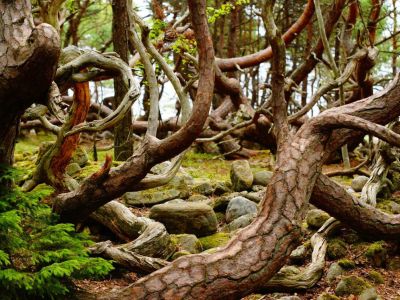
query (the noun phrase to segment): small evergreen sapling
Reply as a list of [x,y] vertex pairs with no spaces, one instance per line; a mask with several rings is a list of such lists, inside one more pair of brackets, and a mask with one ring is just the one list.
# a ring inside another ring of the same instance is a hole
[[72,279],[95,278],[103,277],[113,268],[111,262],[98,258],[90,258],[87,248],[91,243],[88,235],[84,233],[76,233],[73,224],[57,223],[57,217],[46,204],[40,203],[40,199],[50,194],[52,190],[47,187],[40,186],[30,193],[22,193],[18,187],[10,187],[10,181],[17,177],[16,170],[1,168],[0,175],[0,299],[55,299],[62,295],[67,295],[72,286]]

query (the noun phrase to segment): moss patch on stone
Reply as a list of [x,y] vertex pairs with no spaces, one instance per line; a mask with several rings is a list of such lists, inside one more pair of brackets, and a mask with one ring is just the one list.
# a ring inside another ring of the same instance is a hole
[[226,245],[230,239],[230,235],[229,233],[225,233],[219,232],[221,233],[216,233],[212,235],[200,238],[199,239],[202,245],[204,251],[212,248],[219,247]]
[[335,294],[339,296],[344,296],[353,294],[354,295],[360,295],[362,292],[364,290],[371,287],[371,286],[367,281],[362,278],[357,276],[352,275],[350,276],[343,277],[336,287]]
[[373,265],[377,267],[381,267],[385,265],[386,264],[387,256],[387,250],[385,247],[385,242],[383,241],[379,241],[369,245],[364,254],[367,258]]
[[331,239],[333,240],[329,241],[327,249],[327,254],[330,259],[338,259],[343,257],[346,255],[347,249],[345,242],[339,239]]
[[382,274],[374,270],[372,270],[368,273],[367,277],[370,281],[376,284],[382,284],[384,283],[384,279]]
[[352,260],[346,259],[342,259],[338,261],[339,266],[343,268],[344,269],[349,270],[355,268],[355,264]]

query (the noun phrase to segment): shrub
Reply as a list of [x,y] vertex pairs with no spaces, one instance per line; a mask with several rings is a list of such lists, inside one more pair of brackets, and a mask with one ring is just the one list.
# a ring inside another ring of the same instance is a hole
[[16,170],[0,168],[0,281],[1,299],[34,299],[47,298],[54,299],[69,292],[72,286],[72,279],[80,279],[92,277],[100,278],[114,268],[110,262],[100,258],[90,258],[87,248],[91,243],[88,235],[84,233],[76,233],[73,224],[58,223],[56,215],[52,213],[50,208],[39,200],[53,191],[47,187],[37,189],[29,193],[24,193],[17,187],[10,188],[12,179],[16,177]]

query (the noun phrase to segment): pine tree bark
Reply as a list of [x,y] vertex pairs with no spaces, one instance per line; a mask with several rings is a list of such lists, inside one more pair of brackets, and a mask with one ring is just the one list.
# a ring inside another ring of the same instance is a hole
[[35,27],[32,18],[30,1],[24,0],[9,1],[1,0],[0,5],[0,116],[2,123],[0,130],[0,163],[12,164],[13,151],[20,115],[33,103],[42,103],[46,101],[47,93],[54,76],[60,51],[59,38],[58,34],[54,28],[47,24],[41,24]]
[[[127,0],[117,0],[112,1],[113,19],[112,27],[113,29],[113,39],[114,51],[117,52],[122,60],[128,63],[129,47],[129,40],[128,36],[129,24],[129,20],[127,10]],[[133,146],[130,138],[131,133],[132,116],[130,110],[123,119],[114,129],[114,159],[123,161],[128,159],[133,153]],[[115,93],[113,106],[115,110],[122,101],[127,91],[124,84],[120,78],[115,78],[114,81],[114,89]]]

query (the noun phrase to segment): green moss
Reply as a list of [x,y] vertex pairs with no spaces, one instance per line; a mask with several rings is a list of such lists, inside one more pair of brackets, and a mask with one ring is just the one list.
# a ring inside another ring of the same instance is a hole
[[341,299],[337,297],[337,296],[326,293],[321,294],[320,296],[318,296],[317,300],[339,300]]
[[391,202],[392,202],[392,199],[378,199],[377,202],[377,208],[378,208],[383,211],[388,213],[393,214]]
[[181,250],[176,252],[172,255],[171,259],[172,261],[178,258],[184,256],[192,254],[188,251],[184,250]]
[[228,243],[228,242],[230,239],[230,234],[220,232],[222,233],[216,233],[212,235],[200,238],[199,239],[201,243],[204,250],[206,250],[217,247],[223,246]]
[[216,155],[196,152],[192,150],[192,151],[187,152],[183,161],[182,165],[190,175],[194,178],[207,178],[216,181],[225,181],[229,180],[229,174],[230,166],[229,162],[223,159],[213,159]]
[[39,132],[38,134],[34,136],[30,136],[23,138],[18,139],[16,144],[15,151],[16,154],[21,154],[28,153],[32,154],[37,153],[39,147],[42,142],[52,142],[56,139],[54,135],[42,132]]
[[364,279],[357,276],[352,275],[352,276],[343,277],[336,288],[335,293],[339,296],[352,295],[350,294],[356,295],[360,295],[362,292],[364,290],[371,287],[371,285],[366,281]]
[[338,261],[339,266],[343,267],[342,268],[347,270],[355,268],[355,264],[352,260],[346,259],[342,259]]
[[372,270],[368,273],[367,277],[369,280],[376,284],[382,284],[384,283],[384,279],[381,273],[378,272],[374,270]]
[[345,256],[347,251],[346,244],[342,240],[336,239],[331,239],[333,240],[329,241],[327,249],[327,254],[330,259],[337,259],[341,258]]
[[386,264],[387,256],[387,250],[385,247],[385,242],[383,241],[379,241],[369,245],[364,254],[368,259],[373,266],[380,267],[384,266]]
[[225,214],[220,212],[216,212],[215,215],[216,213],[217,220],[219,224],[221,223],[225,223]]

